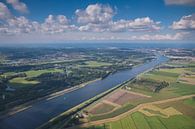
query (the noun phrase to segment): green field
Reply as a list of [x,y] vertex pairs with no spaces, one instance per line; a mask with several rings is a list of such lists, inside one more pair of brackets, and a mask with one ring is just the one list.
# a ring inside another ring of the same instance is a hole
[[122,107],[115,110],[113,112],[101,115],[94,115],[90,116],[89,120],[90,119],[92,121],[101,120],[102,119],[111,118],[126,112],[131,109],[135,107],[135,106],[132,105],[132,104],[128,104],[123,106]]
[[[61,69],[45,69],[43,70],[33,70],[23,72],[26,73],[27,77],[18,77],[11,80],[9,82],[14,85],[19,85],[23,84],[25,85],[29,84],[30,85],[37,84],[40,82],[36,81],[29,81],[25,79],[28,78],[36,77],[42,74],[47,73],[59,72],[63,72],[63,70]],[[5,73],[6,76],[13,74],[14,73]]]
[[185,99],[184,104],[191,106],[195,108],[195,98],[191,98],[186,100]]
[[165,69],[153,70],[153,71],[140,75],[139,78],[149,80],[152,82],[152,81],[156,82],[155,81],[159,82],[160,81],[164,81],[169,82],[169,86],[165,88],[161,89],[159,93],[155,93],[148,89],[147,87],[151,87],[149,86],[153,84],[145,84],[140,83],[136,84],[132,83],[128,84],[131,88],[131,91],[133,91],[141,93],[152,96],[152,97],[146,100],[140,101],[135,102],[134,104],[137,104],[145,102],[154,101],[164,99],[181,96],[186,95],[195,94],[195,86],[191,85],[192,84],[183,83],[178,81],[179,76],[185,72],[190,73],[195,73],[190,70],[194,69],[195,68],[188,67],[190,68],[183,68]]
[[180,74],[174,72],[168,71],[161,70],[157,71],[154,71],[147,73],[142,76],[142,78],[155,80],[158,81],[166,80],[168,82],[175,82],[179,76]]
[[93,68],[98,67],[108,66],[112,65],[112,64],[104,62],[90,61],[86,61],[84,65],[78,65],[81,67],[89,67]]
[[195,127],[195,120],[189,117],[184,115],[180,115],[172,116],[168,118],[163,118],[158,116],[154,116],[150,117],[146,116],[143,114],[139,112],[136,112],[132,114],[131,115],[124,118],[118,121],[114,122],[106,123],[103,125],[95,127],[93,126],[86,129],[194,129]]
[[101,114],[106,113],[112,111],[115,107],[109,104],[104,103],[100,103],[102,104],[95,106],[97,107],[93,107],[91,111],[90,112],[90,113],[95,114]]
[[172,107],[178,110],[178,111],[183,113],[183,114],[192,118],[195,120],[195,102],[193,98],[191,98],[183,100],[172,102],[161,104],[156,105],[161,108],[166,108],[171,106]]

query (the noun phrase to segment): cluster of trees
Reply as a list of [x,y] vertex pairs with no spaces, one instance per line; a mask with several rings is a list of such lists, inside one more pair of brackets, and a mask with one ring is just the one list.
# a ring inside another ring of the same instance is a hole
[[162,89],[169,86],[169,83],[165,81],[161,82],[160,83],[160,84],[156,86],[155,85],[154,92],[158,92]]

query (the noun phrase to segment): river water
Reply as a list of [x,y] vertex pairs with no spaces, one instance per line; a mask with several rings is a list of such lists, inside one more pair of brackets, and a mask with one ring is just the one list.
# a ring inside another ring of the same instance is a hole
[[66,93],[60,96],[50,100],[45,99],[32,105],[32,107],[8,117],[1,120],[0,121],[0,129],[34,129],[38,127],[54,117],[67,110],[89,99],[110,89],[126,81],[135,77],[139,74],[151,69],[160,64],[165,62],[169,59],[168,58],[164,56],[158,56],[157,59],[152,60],[152,61],[136,67],[130,70],[121,71],[110,75],[104,79],[93,82],[84,87],[68,93]]

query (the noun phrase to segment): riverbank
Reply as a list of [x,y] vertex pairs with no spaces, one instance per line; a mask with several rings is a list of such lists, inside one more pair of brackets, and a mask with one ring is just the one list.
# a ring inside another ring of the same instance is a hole
[[46,100],[50,100],[60,96],[66,93],[73,92],[71,91],[78,90],[80,88],[82,88],[89,84],[99,80],[101,80],[101,78],[97,78],[97,79],[89,81],[73,87],[66,89],[65,89],[61,91],[56,92],[46,96],[39,98],[35,100],[33,100],[23,104],[10,109],[8,109],[4,111],[0,112],[0,120],[2,119],[10,116],[23,111],[28,109],[32,107],[31,105],[35,104],[36,103],[46,99]]

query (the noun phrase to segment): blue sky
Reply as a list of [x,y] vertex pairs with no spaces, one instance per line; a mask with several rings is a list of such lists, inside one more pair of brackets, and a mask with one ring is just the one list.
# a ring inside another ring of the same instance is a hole
[[76,42],[93,41],[104,42],[108,41],[145,42],[157,41],[160,42],[194,42],[195,40],[194,36],[195,24],[195,0],[0,0],[0,43],[36,43],[59,42]]

